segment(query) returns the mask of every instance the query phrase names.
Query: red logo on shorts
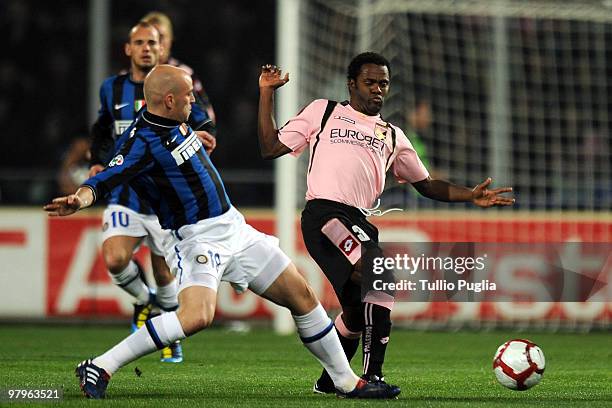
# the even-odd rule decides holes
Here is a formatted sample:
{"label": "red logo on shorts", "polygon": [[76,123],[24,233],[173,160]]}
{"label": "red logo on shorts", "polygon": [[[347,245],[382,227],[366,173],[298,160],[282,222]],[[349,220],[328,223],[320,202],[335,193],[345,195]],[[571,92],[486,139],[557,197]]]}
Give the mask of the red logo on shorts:
{"label": "red logo on shorts", "polygon": [[352,236],[348,236],[343,240],[341,241],[340,246],[341,250],[345,252],[348,256],[357,246],[357,243],[353,237]]}

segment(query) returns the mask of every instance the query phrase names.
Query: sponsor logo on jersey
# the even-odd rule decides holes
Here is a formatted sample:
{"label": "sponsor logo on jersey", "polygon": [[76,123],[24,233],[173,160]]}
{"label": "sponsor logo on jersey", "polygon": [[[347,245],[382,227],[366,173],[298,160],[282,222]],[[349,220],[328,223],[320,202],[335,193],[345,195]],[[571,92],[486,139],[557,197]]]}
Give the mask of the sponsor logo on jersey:
{"label": "sponsor logo on jersey", "polygon": [[108,167],[120,166],[124,163],[124,159],[123,155],[120,154],[116,156],[109,162]]}
{"label": "sponsor logo on jersey", "polygon": [[196,262],[200,264],[207,264],[208,262],[208,258],[207,256],[202,254],[203,255],[197,255],[196,258]]}
{"label": "sponsor logo on jersey", "polygon": [[171,153],[177,164],[179,166],[190,159],[202,146],[202,142],[200,140],[197,136],[195,132],[191,132],[191,134],[178,146],[174,149]]}
{"label": "sponsor logo on jersey", "polygon": [[356,124],[356,122],[352,119],[342,116],[334,116],[334,119],[338,119],[352,124]]}
{"label": "sponsor logo on jersey", "polygon": [[139,99],[141,100],[135,100],[134,103],[134,108],[135,112],[141,111],[140,110],[146,103],[144,99]]}
{"label": "sponsor logo on jersey", "polygon": [[125,107],[129,105],[129,103],[124,103],[120,104],[115,104],[114,107],[115,110],[120,110]]}
{"label": "sponsor logo on jersey", "polygon": [[375,137],[369,135],[365,135],[357,130],[347,129],[332,129],[330,135],[331,143],[342,143],[346,144],[357,145],[371,149],[378,152],[382,152],[385,147],[385,143],[381,140]]}
{"label": "sponsor logo on jersey", "polygon": [[128,129],[132,122],[132,120],[116,120],[114,123],[114,127],[115,135],[118,136],[120,135]]}
{"label": "sponsor logo on jersey", "polygon": [[166,142],[166,146],[168,146],[173,143],[174,143],[178,136],[179,135],[175,135],[171,140],[167,140]]}

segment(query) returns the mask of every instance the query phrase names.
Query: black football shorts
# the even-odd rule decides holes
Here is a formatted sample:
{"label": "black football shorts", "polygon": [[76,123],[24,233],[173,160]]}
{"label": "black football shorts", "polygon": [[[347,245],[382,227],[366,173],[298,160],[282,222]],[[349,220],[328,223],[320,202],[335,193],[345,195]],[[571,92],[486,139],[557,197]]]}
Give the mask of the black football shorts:
{"label": "black football shorts", "polygon": [[354,306],[361,303],[361,285],[350,279],[355,268],[354,264],[361,258],[362,249],[378,249],[378,231],[376,227],[367,221],[366,217],[357,208],[333,201],[321,199],[315,199],[307,202],[301,218],[301,226],[304,242],[309,253],[324,273],[334,289],[341,305]]}

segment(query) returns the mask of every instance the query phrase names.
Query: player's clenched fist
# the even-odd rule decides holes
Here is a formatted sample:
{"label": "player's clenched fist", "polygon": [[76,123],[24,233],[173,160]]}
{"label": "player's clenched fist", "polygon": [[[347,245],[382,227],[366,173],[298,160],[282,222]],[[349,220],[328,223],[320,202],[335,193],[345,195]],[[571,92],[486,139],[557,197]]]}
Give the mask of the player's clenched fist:
{"label": "player's clenched fist", "polygon": [[286,84],[289,80],[289,73],[286,73],[283,78],[282,74],[282,70],[274,65],[268,64],[263,66],[262,65],[261,73],[259,79],[259,86],[261,90],[267,88],[272,89],[276,89]]}

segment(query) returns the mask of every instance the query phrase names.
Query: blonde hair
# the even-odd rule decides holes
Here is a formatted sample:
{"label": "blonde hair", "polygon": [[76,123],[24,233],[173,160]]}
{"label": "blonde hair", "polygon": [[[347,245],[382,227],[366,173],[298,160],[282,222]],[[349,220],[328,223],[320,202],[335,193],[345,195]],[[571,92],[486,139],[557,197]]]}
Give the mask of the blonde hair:
{"label": "blonde hair", "polygon": [[150,24],[157,25],[162,25],[167,29],[168,35],[172,40],[174,39],[173,28],[172,22],[169,17],[165,14],[161,12],[157,11],[151,11],[144,16],[140,21],[146,22]]}

